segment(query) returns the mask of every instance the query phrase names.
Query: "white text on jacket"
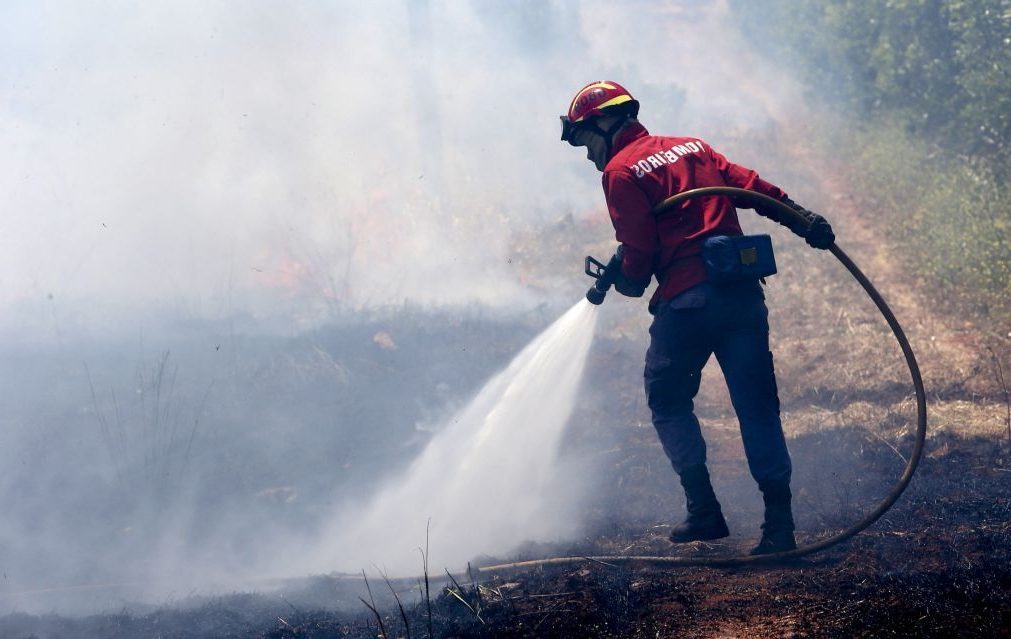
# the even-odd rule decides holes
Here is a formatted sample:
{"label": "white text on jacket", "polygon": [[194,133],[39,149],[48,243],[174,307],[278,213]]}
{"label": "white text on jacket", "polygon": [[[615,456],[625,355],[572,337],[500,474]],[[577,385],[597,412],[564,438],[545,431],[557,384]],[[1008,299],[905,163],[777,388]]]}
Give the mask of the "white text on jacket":
{"label": "white text on jacket", "polygon": [[634,172],[636,178],[641,178],[645,175],[652,172],[653,169],[669,164],[675,164],[681,156],[691,153],[699,153],[703,151],[703,146],[701,141],[697,140],[683,144],[674,145],[670,149],[650,155],[634,164],[628,167]]}

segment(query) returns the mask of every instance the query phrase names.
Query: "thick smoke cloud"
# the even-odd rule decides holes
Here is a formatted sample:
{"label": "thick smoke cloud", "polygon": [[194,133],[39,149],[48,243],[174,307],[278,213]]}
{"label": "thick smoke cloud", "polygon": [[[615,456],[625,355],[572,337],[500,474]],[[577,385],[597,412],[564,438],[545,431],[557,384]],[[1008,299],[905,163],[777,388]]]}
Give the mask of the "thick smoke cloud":
{"label": "thick smoke cloud", "polygon": [[[242,313],[294,316],[297,324],[311,324],[335,309],[403,303],[515,303],[524,297],[506,263],[509,229],[598,207],[592,176],[557,139],[556,115],[583,81],[613,74],[637,89],[645,104],[644,118],[671,115],[697,134],[725,123],[751,124],[770,108],[769,78],[736,44],[712,12],[602,3],[340,3],[335,6],[200,2],[145,5],[58,3],[7,6],[0,48],[6,96],[1,113],[0,187],[5,194],[0,271],[4,304],[21,312],[6,318],[36,325],[39,314],[68,323],[103,324],[140,311],[167,310],[200,318]],[[705,53],[715,41],[749,69],[746,74]],[[680,26],[677,32],[656,28],[658,18]]]}
{"label": "thick smoke cloud", "polygon": [[[114,313],[160,308],[206,318],[285,307],[305,322],[332,306],[513,301],[521,296],[505,267],[504,232],[516,223],[562,214],[554,209],[567,194],[586,190],[574,179],[571,160],[556,143],[556,113],[576,79],[553,83],[536,50],[525,50],[517,37],[528,17],[519,9],[431,3],[342,3],[337,6],[215,3],[115,4],[97,6],[69,3],[5,9],[3,57],[8,96],[3,111],[2,187],[9,202],[3,225],[4,304],[46,301],[62,315],[103,322]],[[529,20],[544,20],[550,39],[576,10],[560,7],[536,11]],[[512,32],[500,30],[499,11],[510,13]]]}
{"label": "thick smoke cloud", "polygon": [[[319,443],[329,437],[350,450],[383,426],[375,412],[415,401],[403,385],[351,395],[347,366],[322,349],[297,343],[278,355],[250,335],[295,336],[365,309],[525,309],[555,299],[525,286],[509,262],[511,237],[571,214],[583,219],[604,216],[597,174],[579,152],[558,141],[558,119],[575,90],[588,81],[610,77],[624,82],[643,103],[642,121],[657,132],[694,134],[718,143],[743,130],[769,126],[796,104],[789,83],[740,45],[722,3],[470,2],[411,1],[372,3],[179,2],[165,3],[7,3],[0,7],[0,286],[3,401],[10,408],[0,419],[6,477],[0,487],[8,517],[0,526],[0,549],[17,590],[108,580],[168,579],[159,595],[258,574],[257,558],[278,539],[298,537],[293,521],[325,521],[362,486],[327,494],[345,462]],[[297,464],[321,486],[298,520],[286,520],[271,508],[297,500],[283,478],[293,465],[284,455],[301,451]],[[214,485],[253,494],[258,509],[213,496]],[[392,338],[369,334],[364,341],[384,358],[397,351]],[[304,419],[285,410],[318,404],[320,414]],[[440,417],[468,399],[455,397],[431,411]],[[336,404],[344,399],[361,409],[345,420]]]}

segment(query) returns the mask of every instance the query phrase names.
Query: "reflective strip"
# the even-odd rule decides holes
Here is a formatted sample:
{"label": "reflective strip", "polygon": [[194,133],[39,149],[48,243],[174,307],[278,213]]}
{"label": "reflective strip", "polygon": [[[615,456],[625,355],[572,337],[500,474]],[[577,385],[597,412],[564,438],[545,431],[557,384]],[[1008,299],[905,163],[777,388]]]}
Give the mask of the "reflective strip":
{"label": "reflective strip", "polygon": [[627,95],[621,95],[605,102],[601,104],[596,107],[597,109],[601,109],[605,108],[626,102],[632,100],[631,96]]}
{"label": "reflective strip", "polygon": [[[633,100],[630,96],[626,94],[611,99],[593,108],[596,109],[602,109]],[[579,122],[585,119],[587,115],[585,115],[573,121],[575,122]]]}

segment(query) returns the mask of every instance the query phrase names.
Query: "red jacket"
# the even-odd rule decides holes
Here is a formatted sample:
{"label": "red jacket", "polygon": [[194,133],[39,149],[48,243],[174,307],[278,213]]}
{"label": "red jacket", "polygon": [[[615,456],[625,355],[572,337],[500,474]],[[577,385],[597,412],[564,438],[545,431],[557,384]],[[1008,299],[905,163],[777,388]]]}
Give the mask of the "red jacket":
{"label": "red jacket", "polygon": [[655,216],[652,211],[660,202],[680,192],[708,186],[729,186],[753,190],[777,199],[787,195],[781,189],[761,179],[755,171],[732,163],[698,138],[651,136],[641,124],[633,123],[619,135],[615,143],[616,150],[604,169],[602,180],[605,197],[618,242],[624,245],[623,271],[628,278],[642,280],[656,274],[659,285],[650,302],[650,307],[706,280],[701,254],[703,240],[709,235],[742,235],[735,207],[729,197],[715,196],[691,199],[672,209]]}

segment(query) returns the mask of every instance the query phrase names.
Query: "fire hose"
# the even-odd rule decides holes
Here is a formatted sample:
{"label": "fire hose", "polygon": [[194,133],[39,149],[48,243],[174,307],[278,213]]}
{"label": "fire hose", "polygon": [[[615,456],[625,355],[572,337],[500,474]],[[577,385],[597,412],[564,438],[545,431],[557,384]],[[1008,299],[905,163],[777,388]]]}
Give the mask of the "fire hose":
{"label": "fire hose", "polygon": [[[894,505],[911,481],[922,456],[925,443],[927,419],[925,391],[914,353],[897,319],[883,298],[870,281],[842,249],[833,243],[828,249],[861,285],[887,322],[904,355],[915,393],[917,410],[915,439],[912,452],[900,477],[889,493],[861,520],[830,537],[784,552],[764,555],[719,557],[707,556],[664,556],[612,555],[555,557],[476,567],[478,573],[489,573],[543,566],[574,564],[588,562],[609,565],[651,565],[675,567],[727,567],[784,562],[820,552],[850,539],[873,524]],[[728,196],[745,199],[775,207],[791,218],[807,223],[796,211],[776,199],[751,191],[730,187],[707,187],[687,191],[668,198],[654,209],[655,214],[693,198],[708,196]],[[597,282],[588,294],[596,305],[602,301],[611,283],[603,277],[606,267],[598,262],[592,262],[598,268],[592,272],[588,260],[587,273],[597,278]],[[111,588],[132,585],[120,583],[56,588],[10,594],[6,596]],[[357,576],[348,575],[341,578],[357,579]]]}
{"label": "fire hose", "polygon": [[[843,250],[833,243],[828,249],[859,283],[884,317],[901,349],[910,373],[916,399],[917,414],[914,446],[903,472],[889,493],[861,520],[830,537],[784,552],[763,555],[719,557],[707,556],[640,556],[620,555],[555,557],[479,567],[479,571],[487,573],[522,568],[590,562],[608,564],[637,564],[644,565],[728,567],[788,561],[816,553],[841,543],[853,537],[873,524],[894,505],[910,483],[922,456],[926,437],[927,416],[925,392],[920,372],[913,351],[897,319],[883,298],[866,276]],[[675,195],[665,200],[654,209],[654,214],[665,211],[692,198],[708,196],[729,196],[775,207],[787,216],[804,225],[808,222],[789,206],[775,199],[749,190],[721,186],[695,189]],[[589,258],[586,273],[598,278],[597,283],[587,295],[596,304],[600,304],[611,283],[600,276],[604,273],[599,262],[592,262],[599,268],[591,273]]]}

